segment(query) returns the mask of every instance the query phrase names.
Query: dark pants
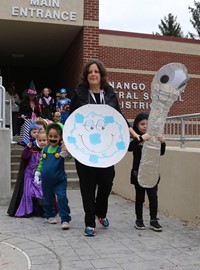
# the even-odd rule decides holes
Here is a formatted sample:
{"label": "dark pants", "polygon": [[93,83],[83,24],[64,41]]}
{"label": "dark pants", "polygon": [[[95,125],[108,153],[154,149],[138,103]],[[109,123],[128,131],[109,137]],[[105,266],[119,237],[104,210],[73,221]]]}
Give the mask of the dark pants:
{"label": "dark pants", "polygon": [[152,188],[145,188],[141,187],[137,181],[135,183],[136,198],[135,199],[135,208],[136,218],[139,219],[143,219],[143,204],[145,200],[145,193],[146,191],[149,201],[149,206],[150,216],[151,220],[155,220],[157,218],[158,202],[157,189],[158,191],[158,185],[157,185]]}
{"label": "dark pants", "polygon": [[21,134],[20,133],[20,128],[17,123],[18,119],[19,112],[12,112],[12,122],[13,132],[13,136]]}
{"label": "dark pants", "polygon": [[[86,227],[91,227],[96,228],[95,219],[95,215],[100,218],[105,218],[107,213],[108,205],[108,198],[110,194],[112,188],[113,180],[115,175],[114,166],[106,168],[100,168],[90,167],[82,164],[76,160],[76,167],[79,178],[80,184],[80,189],[82,197],[83,206],[85,213],[85,223]],[[95,190],[97,186],[97,191]]]}
{"label": "dark pants", "polygon": [[54,200],[55,194],[57,195],[58,203],[58,212],[61,219],[61,223],[64,222],[69,222],[71,219],[70,213],[70,209],[68,205],[68,200],[66,194],[66,189],[67,185],[66,181],[63,181],[58,183],[53,186],[49,186],[49,184],[44,181],[42,183],[42,187],[44,195],[43,203],[43,207],[45,214],[44,214],[47,219],[51,217],[54,217],[56,213],[55,214]]}
{"label": "dark pants", "polygon": [[69,112],[67,111],[61,111],[61,122],[64,126],[66,119],[67,121],[68,115],[69,117]]}

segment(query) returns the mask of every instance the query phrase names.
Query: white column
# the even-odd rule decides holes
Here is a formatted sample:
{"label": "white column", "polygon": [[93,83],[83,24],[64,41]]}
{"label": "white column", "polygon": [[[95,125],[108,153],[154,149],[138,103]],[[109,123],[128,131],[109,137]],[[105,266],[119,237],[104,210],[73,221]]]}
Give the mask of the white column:
{"label": "white column", "polygon": [[0,205],[8,205],[10,199],[11,193],[11,153],[10,134],[10,130],[7,128],[0,128],[0,141],[1,139],[0,148]]}
{"label": "white column", "polygon": [[[10,199],[11,193],[11,150],[10,135],[10,131],[9,129],[4,127],[6,125],[2,125],[4,126],[0,129],[0,205],[8,205]],[[2,85],[2,77],[0,77],[0,89],[3,93],[2,97],[3,97],[0,101],[1,102],[5,102],[5,91],[4,87]],[[1,104],[3,109],[4,111],[5,109],[5,105]],[[2,114],[3,117],[5,117],[5,110]]]}

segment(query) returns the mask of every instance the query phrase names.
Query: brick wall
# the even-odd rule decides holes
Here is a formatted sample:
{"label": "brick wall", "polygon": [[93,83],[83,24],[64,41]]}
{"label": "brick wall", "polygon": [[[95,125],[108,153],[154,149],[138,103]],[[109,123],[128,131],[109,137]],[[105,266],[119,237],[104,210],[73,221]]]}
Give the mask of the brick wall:
{"label": "brick wall", "polygon": [[75,88],[80,82],[82,73],[83,65],[91,58],[99,58],[99,28],[96,26],[88,26],[87,21],[95,22],[95,23],[99,21],[99,0],[84,0],[84,21],[86,21],[84,25],[76,37],[72,42],[65,55],[64,60],[60,66],[60,79],[64,77],[64,85],[67,85],[69,92],[69,96],[72,96],[73,92]]}
{"label": "brick wall", "polygon": [[66,53],[65,57],[63,58],[62,62],[59,66],[59,71],[57,76],[60,77],[58,80],[63,86],[66,85],[68,89],[68,94],[70,98],[76,86],[80,83],[81,75],[83,64],[83,30],[82,28],[76,37],[72,42]]}
{"label": "brick wall", "polygon": [[[136,84],[145,83],[145,90],[139,90],[135,89],[125,90],[117,89],[116,92],[121,95],[119,99],[122,111],[128,119],[133,119],[140,111],[149,111],[150,109],[149,105],[151,102],[150,97],[147,101],[147,96],[150,96],[151,82],[154,75],[145,74],[148,71],[157,71],[165,64],[173,62],[179,62],[186,65],[189,74],[200,74],[200,56],[194,55],[164,52],[123,48],[100,46],[99,51],[100,58],[104,63],[107,68],[135,70],[144,70],[144,74],[141,71],[141,74],[131,73],[109,72],[109,81],[120,82],[122,86],[125,82],[138,83]],[[199,113],[200,84],[200,78],[191,78],[184,92],[181,96],[180,101],[175,102],[170,110],[169,115],[175,115],[195,113]],[[127,109],[124,102],[128,102],[128,107]],[[123,99],[122,90],[125,94]],[[144,98],[145,95],[146,101]]]}
{"label": "brick wall", "polygon": [[176,53],[171,53],[155,51],[139,50],[123,48],[104,47],[100,46],[100,55],[104,62],[107,67],[114,68],[136,69],[139,70],[157,70],[164,65],[171,62],[179,62],[185,64],[187,68],[192,74],[196,73],[200,74],[200,60],[200,56],[194,55],[188,55]]}
{"label": "brick wall", "polygon": [[83,63],[85,64],[88,60],[92,58],[97,59],[99,58],[99,31],[98,27],[92,27],[84,26],[83,33]]}
{"label": "brick wall", "polygon": [[[99,58],[99,28],[96,26],[84,26],[83,31],[83,63],[85,64],[89,59],[94,58]],[[99,22],[99,0],[85,0],[84,3],[84,20],[87,21]]]}
{"label": "brick wall", "polygon": [[99,0],[84,0],[84,20],[100,21],[99,20]]}

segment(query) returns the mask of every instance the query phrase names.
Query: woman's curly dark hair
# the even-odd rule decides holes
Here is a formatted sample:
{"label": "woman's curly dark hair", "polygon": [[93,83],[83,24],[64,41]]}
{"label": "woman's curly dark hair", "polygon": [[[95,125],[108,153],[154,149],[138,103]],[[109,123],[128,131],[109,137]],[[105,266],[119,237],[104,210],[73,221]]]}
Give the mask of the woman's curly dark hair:
{"label": "woman's curly dark hair", "polygon": [[99,60],[95,59],[90,59],[85,65],[83,69],[82,76],[82,84],[89,88],[89,84],[87,79],[89,71],[89,69],[92,64],[96,64],[99,70],[100,75],[101,79],[100,85],[101,89],[103,89],[108,85],[107,74],[106,68],[105,68],[103,63]]}

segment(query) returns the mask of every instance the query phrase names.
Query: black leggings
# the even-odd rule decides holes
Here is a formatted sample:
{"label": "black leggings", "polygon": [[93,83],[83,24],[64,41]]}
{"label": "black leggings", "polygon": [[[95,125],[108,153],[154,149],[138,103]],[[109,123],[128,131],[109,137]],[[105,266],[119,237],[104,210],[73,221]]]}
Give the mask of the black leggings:
{"label": "black leggings", "polygon": [[[83,206],[85,213],[85,227],[96,227],[95,220],[95,215],[100,218],[105,218],[107,213],[108,205],[108,198],[110,194],[112,188],[113,180],[115,175],[114,166],[106,168],[101,168],[91,167],[84,165],[76,160],[76,167],[79,178],[80,184],[80,189],[82,197]],[[97,192],[95,191],[97,186]]]}
{"label": "black leggings", "polygon": [[135,184],[136,197],[135,200],[135,208],[136,218],[139,219],[143,219],[143,204],[145,200],[145,191],[146,191],[149,201],[149,206],[150,216],[151,220],[155,220],[157,218],[158,204],[158,198],[157,194],[158,188],[158,184],[152,188],[144,188],[139,185],[138,181],[136,181]]}

